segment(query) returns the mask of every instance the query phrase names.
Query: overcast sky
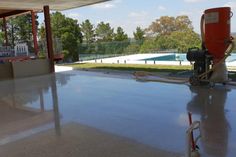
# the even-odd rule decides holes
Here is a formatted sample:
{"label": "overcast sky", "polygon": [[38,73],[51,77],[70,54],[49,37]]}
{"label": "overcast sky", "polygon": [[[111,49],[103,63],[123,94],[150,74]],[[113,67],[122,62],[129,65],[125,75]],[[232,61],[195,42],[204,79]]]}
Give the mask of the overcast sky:
{"label": "overcast sky", "polygon": [[64,11],[62,13],[71,18],[77,19],[80,23],[86,19],[88,19],[95,25],[101,21],[108,22],[114,27],[121,26],[128,34],[131,38],[133,36],[133,32],[137,26],[144,28],[148,27],[151,23],[153,21],[161,16],[166,16],[164,15],[173,16],[184,15],[188,15],[193,23],[195,31],[199,33],[199,24],[200,18],[204,10],[209,8],[216,7],[230,6],[235,14],[234,18],[232,18],[232,24],[231,26],[232,32],[236,32],[236,0],[113,0],[108,2],[80,8]]}

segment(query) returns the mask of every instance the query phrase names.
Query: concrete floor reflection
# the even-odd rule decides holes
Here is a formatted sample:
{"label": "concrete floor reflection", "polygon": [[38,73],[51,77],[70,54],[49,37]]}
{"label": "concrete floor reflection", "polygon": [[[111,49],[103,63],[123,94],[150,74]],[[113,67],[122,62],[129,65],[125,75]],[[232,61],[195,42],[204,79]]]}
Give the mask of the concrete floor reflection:
{"label": "concrete floor reflection", "polygon": [[191,92],[195,94],[192,99],[187,105],[187,110],[193,114],[197,114],[200,115],[201,127],[202,138],[201,139],[201,143],[205,153],[211,156],[218,157],[223,157],[227,156],[228,143],[229,131],[230,127],[225,114],[225,109],[224,109],[227,98],[227,93],[231,90],[229,90],[224,87],[216,87],[212,89],[211,89],[204,87],[190,87]]}
{"label": "concrete floor reflection", "polygon": [[[58,97],[58,86],[62,86],[67,84],[68,75],[53,75],[34,78],[22,79],[0,83],[1,88],[0,109],[0,156],[9,157],[17,157],[21,156],[28,157],[75,157],[79,156],[84,157],[98,156],[129,157],[151,157],[160,156],[171,157],[180,156],[179,154],[168,152],[137,143],[131,140],[110,134],[75,122],[65,123],[61,124],[61,117],[63,116],[60,112],[60,100]],[[52,108],[48,108],[50,103],[52,103]],[[51,96],[50,101],[48,98],[49,94]],[[47,98],[44,97],[46,92]],[[28,106],[27,104],[32,104]]]}
{"label": "concrete floor reflection", "polygon": [[[3,145],[26,137],[39,132],[43,130],[46,130],[54,126],[56,135],[60,135],[60,118],[58,101],[57,90],[57,83],[62,86],[68,82],[70,75],[57,74],[59,75],[44,76],[22,79],[1,81],[0,86],[1,90],[0,91],[1,98],[0,99],[0,145]],[[46,103],[52,102],[52,107],[48,109],[45,109],[45,102],[44,93],[49,93],[47,92],[51,92],[51,100],[46,100]],[[35,104],[34,106],[30,106],[31,104]]]}
{"label": "concrete floor reflection", "polygon": [[[234,103],[235,89],[229,90],[222,87],[217,87],[210,89],[203,87],[190,88],[185,85],[181,85],[152,82],[141,83],[131,79],[113,77],[96,73],[89,73],[74,71],[49,75],[24,79],[12,80],[0,82],[0,156],[8,157],[16,157],[20,156],[31,157],[58,157],[63,156],[72,157],[82,155],[83,157],[90,156],[105,156],[102,152],[106,152],[108,156],[126,157],[167,156],[179,156],[184,153],[185,147],[185,132],[187,129],[186,109],[194,114],[195,118],[200,118],[202,126],[201,128],[203,136],[200,147],[205,156],[230,157],[235,154],[234,132],[229,133],[230,130],[229,123],[234,131],[235,129],[235,112]],[[229,109],[229,114],[225,114],[225,105]]]}

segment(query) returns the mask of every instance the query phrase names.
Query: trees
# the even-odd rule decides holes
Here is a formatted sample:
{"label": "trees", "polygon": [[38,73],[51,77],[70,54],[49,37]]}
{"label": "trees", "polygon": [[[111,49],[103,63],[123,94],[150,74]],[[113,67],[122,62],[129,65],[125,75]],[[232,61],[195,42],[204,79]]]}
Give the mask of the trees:
{"label": "trees", "polygon": [[159,51],[159,46],[156,42],[156,40],[152,38],[149,38],[145,40],[140,49],[140,52],[143,53],[148,53],[157,52],[158,49]]}
{"label": "trees", "polygon": [[3,45],[4,43],[4,38],[3,25],[3,21],[4,20],[0,19],[0,45]]}
{"label": "trees", "polygon": [[124,51],[126,52],[124,53],[132,53],[130,54],[135,53],[139,53],[142,45],[143,45],[143,41],[137,41],[133,42],[130,42],[128,46],[126,47]]}
{"label": "trees", "polygon": [[156,45],[158,45],[158,49],[161,50],[176,49],[177,45],[176,44],[172,39],[170,35],[161,35],[163,36],[158,36],[155,41]]}
{"label": "trees", "polygon": [[176,31],[180,31],[193,30],[193,28],[192,23],[188,17],[188,16],[183,15],[185,16],[177,16],[176,18],[174,17],[167,16],[163,16],[156,20],[157,21],[152,22],[152,24],[146,29],[147,35],[153,36],[162,35],[169,35],[173,32]]}
{"label": "trees", "polygon": [[66,19],[65,15],[64,15],[59,12],[55,12],[51,14],[51,26],[54,39],[55,38],[61,38],[61,37],[64,32],[64,30],[67,26]]}
{"label": "trees", "polygon": [[8,22],[8,32],[9,40],[12,46],[13,45],[14,46],[15,45],[15,41],[19,40],[16,34],[18,33],[16,32],[20,30],[19,29],[17,25],[17,23],[15,19],[10,19]]}
{"label": "trees", "polygon": [[[78,44],[82,42],[82,34],[78,23],[77,20],[75,20],[71,18],[69,18],[59,12],[56,12],[51,15],[51,22],[52,32],[54,40],[54,46],[55,52],[58,51],[57,48],[59,43],[56,42],[58,41],[57,39],[61,40],[63,52],[67,53],[66,54],[65,56],[72,59],[72,61],[77,61],[78,59]],[[40,36],[44,41],[45,33],[45,27],[42,25],[40,29]]]}
{"label": "trees", "polygon": [[0,32],[0,44],[3,45],[4,43],[4,33],[2,32]]}
{"label": "trees", "polygon": [[167,16],[163,16],[161,17],[155,21],[153,22],[152,23],[146,30],[147,34],[148,35],[154,37],[152,36],[163,35],[168,35],[172,32],[175,31],[175,19],[176,18]]}
{"label": "trees", "polygon": [[88,19],[84,21],[81,25],[81,30],[83,34],[84,40],[86,43],[92,43],[95,39],[95,32],[94,27]]}
{"label": "trees", "polygon": [[133,32],[134,38],[136,40],[143,40],[144,38],[145,31],[143,30],[139,27],[137,27],[136,30],[136,32]]}
{"label": "trees", "polygon": [[[71,18],[67,17],[59,12],[56,12],[51,15],[51,25],[54,39],[55,38],[61,38],[61,37],[64,33],[68,33],[68,32],[74,35],[76,40],[79,40],[79,42],[82,42],[82,35],[81,30],[79,26],[78,21]],[[45,31],[43,27],[41,31],[43,32]]]}
{"label": "trees", "polygon": [[196,47],[200,47],[201,45],[201,43],[200,36],[192,30],[186,30],[185,32],[177,31],[173,32],[170,36],[171,44],[175,46],[171,46],[176,49],[180,52],[187,52],[189,48]]}
{"label": "trees", "polygon": [[128,40],[128,36],[121,27],[118,27],[115,35],[114,36],[114,40],[117,41],[123,41]]}
{"label": "trees", "polygon": [[127,47],[126,47],[124,51],[127,53],[136,53],[140,52],[140,50],[144,40],[144,34],[145,34],[144,30],[143,30],[139,27],[137,27],[135,32],[133,32],[134,37],[135,41],[131,41]]}
{"label": "trees", "polygon": [[66,32],[62,34],[61,39],[62,43],[63,51],[65,54],[65,58],[67,59],[71,58],[73,62],[74,61],[78,61],[79,57],[78,59],[78,45],[76,36],[69,32]]}
{"label": "trees", "polygon": [[45,26],[42,24],[40,27],[38,35],[39,36],[39,40],[45,40],[46,38],[46,33]]}
{"label": "trees", "polygon": [[[10,44],[13,46],[14,46],[16,42],[29,42],[33,40],[32,37],[32,25],[31,14],[27,14],[25,15],[21,15],[16,17],[8,18],[7,21],[7,28],[9,43]],[[36,19],[36,26],[37,28],[39,23],[38,23]],[[1,37],[3,37],[4,32],[1,32]],[[2,28],[2,26],[3,22],[1,20],[0,24]],[[38,16],[35,15],[35,18],[38,19]],[[3,41],[5,39],[0,39],[1,40]]]}
{"label": "trees", "polygon": [[[66,57],[70,58],[74,61],[78,60],[78,52],[87,53],[125,53],[129,52],[131,53],[144,52],[142,53],[156,52],[162,49],[176,49],[180,52],[186,52],[191,47],[200,47],[200,43],[201,43],[199,35],[193,31],[192,23],[188,17],[189,16],[176,16],[178,17],[165,16],[161,17],[155,21],[145,30],[138,27],[136,29],[133,33],[135,41],[128,40],[128,36],[125,32],[122,27],[118,27],[114,32],[114,30],[109,23],[101,22],[95,27],[88,19],[84,21],[79,25],[77,20],[69,18],[58,12],[51,13],[51,22],[53,38],[56,39],[60,39],[62,44],[58,44],[66,54]],[[31,19],[31,15],[21,16],[8,20],[8,30],[9,42],[14,45],[15,41],[27,41],[32,40]],[[39,40],[45,40],[45,28],[43,24],[39,31]],[[0,42],[4,42],[4,32],[0,32]],[[55,52],[59,52],[57,49],[57,43],[54,42],[54,48]],[[81,43],[84,41],[83,46]]]}
{"label": "trees", "polygon": [[191,21],[188,16],[184,15],[180,16],[177,16],[175,19],[175,24],[176,30],[174,31],[186,31],[193,30],[192,22]]}
{"label": "trees", "polygon": [[62,34],[61,37],[63,50],[67,50],[69,53],[69,55],[72,59],[72,61],[78,61],[78,46],[81,42],[82,44],[82,35],[81,30],[76,20],[66,17],[64,21],[62,22],[65,22],[66,26],[61,29]]}
{"label": "trees", "polygon": [[102,22],[98,24],[96,30],[95,30],[97,38],[98,41],[107,42],[112,41],[113,39],[114,33],[114,29],[112,28],[111,27],[109,23],[106,23]]}
{"label": "trees", "polygon": [[[189,17],[184,15],[185,16],[181,16],[173,17],[165,16],[161,17],[154,22],[146,29],[146,33],[151,36],[155,38],[156,38],[155,42],[159,49],[176,49],[180,52],[187,52],[188,49],[192,47],[200,47],[201,42],[200,40],[200,36],[196,33],[193,30],[192,22],[190,21]],[[142,50],[147,46],[144,45]],[[146,43],[143,44],[147,44],[147,41]]]}
{"label": "trees", "polygon": [[145,52],[149,52],[153,50],[156,52],[159,50],[175,49],[179,51],[177,52],[187,52],[189,48],[195,47],[199,47],[200,49],[201,43],[200,36],[192,30],[187,30],[185,31],[175,31],[173,32],[169,35],[160,35],[155,38],[147,39],[146,39],[141,47],[140,51],[144,53]]}
{"label": "trees", "polygon": [[[8,31],[11,33],[11,38],[16,40],[25,42],[28,41],[32,41],[32,23],[31,14],[28,14],[24,15],[18,16],[15,18],[10,19],[8,23],[11,25],[10,29],[12,30]],[[38,27],[39,23],[37,21],[36,23],[36,27]],[[34,15],[36,16],[36,19],[38,19],[38,16]]]}

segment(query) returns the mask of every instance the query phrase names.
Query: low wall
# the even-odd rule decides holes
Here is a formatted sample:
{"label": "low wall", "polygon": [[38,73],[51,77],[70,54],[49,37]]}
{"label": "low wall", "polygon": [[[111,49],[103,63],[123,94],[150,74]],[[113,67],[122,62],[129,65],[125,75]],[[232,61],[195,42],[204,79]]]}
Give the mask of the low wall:
{"label": "low wall", "polygon": [[12,69],[13,77],[16,78],[28,77],[42,75],[51,73],[50,72],[50,65],[49,60],[45,59],[39,59],[35,60],[30,60],[18,62],[12,62]]}
{"label": "low wall", "polygon": [[4,63],[0,64],[0,80],[5,79],[12,79],[13,78],[12,65],[11,63]]}

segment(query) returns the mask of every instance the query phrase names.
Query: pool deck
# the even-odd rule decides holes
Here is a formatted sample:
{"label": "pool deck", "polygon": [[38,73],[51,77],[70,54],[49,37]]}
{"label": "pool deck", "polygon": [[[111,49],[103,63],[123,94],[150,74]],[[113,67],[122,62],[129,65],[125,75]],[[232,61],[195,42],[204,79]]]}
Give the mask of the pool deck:
{"label": "pool deck", "polygon": [[192,112],[192,117],[194,121],[199,120],[201,123],[201,129],[202,137],[199,144],[200,152],[203,157],[233,157],[236,153],[236,125],[235,121],[236,117],[235,102],[236,88],[233,86],[225,86],[217,85],[213,88],[203,87],[191,87],[186,84],[165,83],[157,82],[142,82],[135,80],[132,75],[119,75],[97,72],[71,71],[66,71],[50,75],[44,75],[44,76],[2,81],[0,83],[0,91],[1,95],[0,100],[0,125],[1,129],[0,134],[0,155],[6,157],[16,157],[20,156],[29,157],[101,157],[148,157],[156,156],[165,157],[182,157],[187,147],[186,140],[186,131],[188,127],[188,112]]}
{"label": "pool deck", "polygon": [[169,55],[174,53],[166,53],[164,54],[139,54],[129,55],[118,57],[107,58],[95,60],[91,60],[87,61],[77,62],[78,63],[103,63],[116,64],[114,63],[123,64],[149,64],[166,65],[190,65],[190,63],[189,62],[177,61],[145,61],[145,59],[159,57]]}
{"label": "pool deck", "polygon": [[[145,59],[156,58],[156,57],[160,57],[173,54],[175,53],[165,53],[159,54],[155,53],[151,54],[152,53],[148,54],[136,54],[123,56],[117,57],[107,58],[94,60],[82,61],[76,63],[101,63],[118,64],[148,64],[165,65],[190,65],[192,64],[188,61],[160,61],[146,60],[145,62]],[[226,65],[229,67],[236,67],[236,61],[231,61],[233,62],[226,62]]]}

